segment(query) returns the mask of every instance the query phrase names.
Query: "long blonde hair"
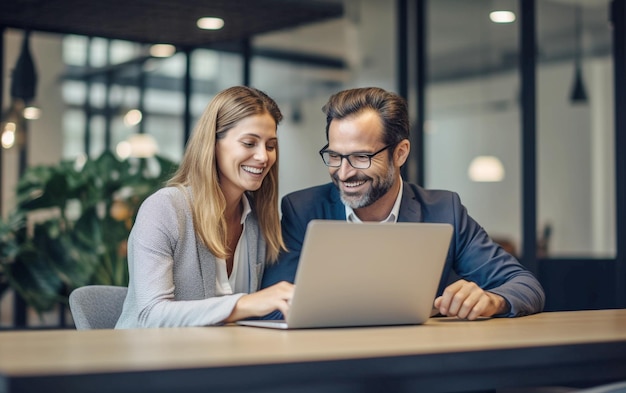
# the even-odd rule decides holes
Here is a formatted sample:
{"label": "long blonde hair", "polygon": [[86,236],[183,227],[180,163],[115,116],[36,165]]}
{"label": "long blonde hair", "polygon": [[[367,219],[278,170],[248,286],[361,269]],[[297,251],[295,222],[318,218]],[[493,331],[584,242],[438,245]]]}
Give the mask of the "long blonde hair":
{"label": "long blonde hair", "polygon": [[[219,182],[215,150],[218,134],[225,133],[243,119],[250,116],[268,113],[274,119],[277,127],[282,119],[282,115],[275,101],[260,90],[244,86],[235,86],[219,92],[208,105],[201,116],[187,145],[185,153],[177,171],[169,181],[167,186],[190,187],[193,201],[191,205],[195,230],[200,239],[216,257],[225,259],[231,255],[226,243],[227,225],[225,217],[226,201]],[[256,191],[248,192],[263,235],[267,244],[266,261],[273,262],[277,259],[280,250],[285,248],[281,232],[278,210],[278,146],[276,152],[276,162],[270,169],[260,188]]]}

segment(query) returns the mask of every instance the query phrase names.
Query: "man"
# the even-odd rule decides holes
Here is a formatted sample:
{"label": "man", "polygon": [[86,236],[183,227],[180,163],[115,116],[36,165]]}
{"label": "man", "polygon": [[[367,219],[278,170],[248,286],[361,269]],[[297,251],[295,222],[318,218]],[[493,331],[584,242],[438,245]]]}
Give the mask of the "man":
{"label": "man", "polygon": [[278,262],[266,269],[262,285],[266,287],[282,280],[293,282],[307,224],[313,219],[345,220],[355,222],[442,222],[452,224],[454,231],[434,305],[442,315],[472,320],[482,317],[501,316],[513,317],[541,312],[544,304],[544,292],[537,279],[513,257],[492,241],[482,227],[469,216],[456,193],[438,190],[426,190],[416,185],[402,182],[399,169],[407,160],[410,149],[408,112],[406,102],[399,96],[379,88],[361,88],[343,91],[333,95],[323,109],[327,117],[326,133],[328,144],[319,152],[328,168],[333,182],[288,194],[282,201],[282,232],[288,251],[280,256]]}

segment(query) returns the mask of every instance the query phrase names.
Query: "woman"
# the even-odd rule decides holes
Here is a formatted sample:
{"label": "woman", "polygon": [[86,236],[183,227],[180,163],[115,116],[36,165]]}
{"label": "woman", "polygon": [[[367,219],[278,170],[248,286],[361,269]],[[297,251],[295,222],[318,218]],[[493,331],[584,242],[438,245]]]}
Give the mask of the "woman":
{"label": "woman", "polygon": [[278,211],[278,149],[276,131],[282,115],[276,103],[264,93],[253,88],[240,86],[227,89],[217,94],[204,111],[189,142],[179,168],[166,187],[151,195],[141,205],[128,241],[129,287],[123,310],[115,328],[127,328],[213,325],[263,315],[276,310],[286,312],[293,292],[293,285],[283,282],[257,292],[266,262],[274,262],[283,246]]}

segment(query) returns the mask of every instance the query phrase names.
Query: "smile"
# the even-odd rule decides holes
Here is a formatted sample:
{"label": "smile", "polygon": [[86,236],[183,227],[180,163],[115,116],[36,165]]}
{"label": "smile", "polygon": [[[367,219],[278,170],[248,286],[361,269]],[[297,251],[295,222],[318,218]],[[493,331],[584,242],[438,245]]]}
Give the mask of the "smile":
{"label": "smile", "polygon": [[360,181],[346,182],[342,183],[347,187],[349,188],[352,187],[358,187],[366,183],[366,181],[364,180]]}
{"label": "smile", "polygon": [[257,168],[249,166],[242,166],[242,169],[247,172],[254,174],[260,174],[263,172],[263,168]]}

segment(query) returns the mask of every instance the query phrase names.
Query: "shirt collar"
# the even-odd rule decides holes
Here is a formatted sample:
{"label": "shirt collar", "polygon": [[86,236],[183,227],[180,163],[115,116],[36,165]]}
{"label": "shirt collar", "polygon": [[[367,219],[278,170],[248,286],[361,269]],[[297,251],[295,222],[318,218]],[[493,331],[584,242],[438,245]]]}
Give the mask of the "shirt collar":
{"label": "shirt collar", "polygon": [[243,209],[241,219],[241,224],[244,224],[247,217],[250,213],[251,211],[251,207],[247,196],[244,192],[242,199],[242,201]]}
{"label": "shirt collar", "polygon": [[[398,219],[400,207],[403,191],[403,183],[404,182],[400,181],[400,186],[399,191],[392,209],[388,217],[380,222],[383,223],[387,222],[392,223],[396,223]],[[348,222],[363,223],[358,217],[352,208],[346,205],[345,206],[346,219]]]}

